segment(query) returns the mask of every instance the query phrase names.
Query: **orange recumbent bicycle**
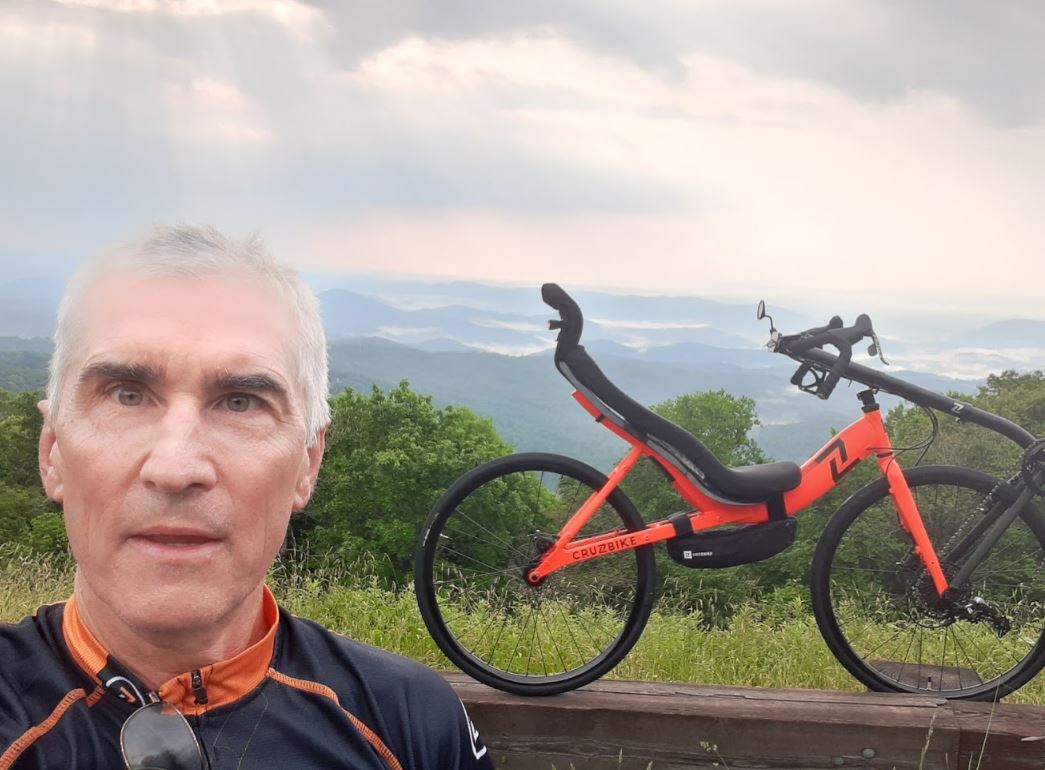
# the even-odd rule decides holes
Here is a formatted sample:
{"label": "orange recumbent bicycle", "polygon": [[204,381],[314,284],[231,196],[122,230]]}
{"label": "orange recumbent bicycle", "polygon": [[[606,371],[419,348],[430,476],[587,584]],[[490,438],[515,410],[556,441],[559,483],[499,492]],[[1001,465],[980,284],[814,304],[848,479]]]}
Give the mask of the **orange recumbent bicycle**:
{"label": "orange recumbent bicycle", "polygon": [[[423,619],[440,649],[466,673],[489,685],[518,694],[549,695],[579,687],[611,671],[639,639],[654,604],[654,543],[664,542],[673,560],[691,567],[721,567],[767,559],[795,541],[795,513],[830,491],[844,474],[867,457],[875,457],[882,477],[858,490],[836,511],[818,542],[811,572],[812,608],[819,628],[832,653],[857,680],[877,691],[927,692],[949,698],[994,699],[1027,683],[1045,663],[1045,520],[1032,498],[1042,492],[1044,443],[1006,419],[852,362],[852,344],[871,337],[871,356],[881,352],[870,319],[864,314],[849,328],[837,316],[826,326],[787,336],[772,328],[768,348],[800,362],[791,384],[826,399],[842,376],[868,386],[858,394],[863,414],[802,465],[784,462],[736,468],[724,467],[694,436],[631,399],[606,377],[579,343],[583,324],[580,308],[559,286],[546,283],[542,298],[560,314],[555,364],[575,389],[574,398],[599,422],[632,446],[608,477],[573,458],[543,453],[518,454],[493,460],[461,476],[439,500],[425,524],[415,557],[415,588]],[[899,467],[876,400],[879,390],[995,431],[1024,447],[1021,470],[1004,482],[978,470],[952,466]],[[644,455],[657,463],[691,510],[646,524],[618,485]]]}

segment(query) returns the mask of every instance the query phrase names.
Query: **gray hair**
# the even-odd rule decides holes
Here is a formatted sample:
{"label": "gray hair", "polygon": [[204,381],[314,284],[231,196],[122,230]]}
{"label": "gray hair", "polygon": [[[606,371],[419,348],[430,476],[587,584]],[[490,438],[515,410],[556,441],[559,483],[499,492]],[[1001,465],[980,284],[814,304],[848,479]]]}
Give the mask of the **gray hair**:
{"label": "gray hair", "polygon": [[76,319],[86,290],[100,277],[113,272],[128,271],[151,276],[196,278],[222,270],[236,270],[255,275],[271,283],[287,302],[299,321],[299,336],[296,345],[298,373],[304,396],[305,424],[309,446],[313,445],[323,427],[329,423],[328,368],[326,341],[317,297],[301,280],[296,271],[276,260],[265,248],[257,235],[237,242],[211,227],[159,226],[143,238],[93,257],[71,280],[59,307],[47,391],[52,417],[57,415],[61,395],[73,352],[78,346]]}

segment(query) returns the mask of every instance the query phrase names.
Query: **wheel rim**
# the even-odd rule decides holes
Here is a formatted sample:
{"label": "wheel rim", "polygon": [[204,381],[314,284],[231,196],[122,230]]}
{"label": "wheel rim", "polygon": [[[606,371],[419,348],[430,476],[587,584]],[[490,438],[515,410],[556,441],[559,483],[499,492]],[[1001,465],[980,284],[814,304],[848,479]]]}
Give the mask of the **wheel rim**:
{"label": "wheel rim", "polygon": [[[831,614],[856,663],[899,690],[936,693],[945,697],[968,696],[995,691],[1019,674],[1038,653],[1045,616],[1045,558],[1040,538],[1020,517],[1011,525],[964,585],[954,587],[953,600],[941,601],[907,538],[897,526],[895,507],[887,494],[864,509],[839,538],[828,576]],[[984,514],[986,489],[974,484],[938,481],[911,485],[931,541],[937,546],[945,574],[952,577],[970,553],[961,543]],[[1013,625],[1004,634],[990,617],[973,615],[979,600]]]}
{"label": "wheel rim", "polygon": [[[442,625],[458,658],[453,662],[520,685],[551,685],[581,678],[601,667],[611,657],[635,625],[643,620],[641,595],[649,589],[638,551],[623,552],[571,566],[550,575],[538,586],[529,585],[523,577],[552,536],[593,491],[590,484],[558,469],[509,470],[473,488],[428,535],[434,539],[429,569],[433,599]],[[610,503],[604,503],[577,537],[625,528],[629,523]]]}

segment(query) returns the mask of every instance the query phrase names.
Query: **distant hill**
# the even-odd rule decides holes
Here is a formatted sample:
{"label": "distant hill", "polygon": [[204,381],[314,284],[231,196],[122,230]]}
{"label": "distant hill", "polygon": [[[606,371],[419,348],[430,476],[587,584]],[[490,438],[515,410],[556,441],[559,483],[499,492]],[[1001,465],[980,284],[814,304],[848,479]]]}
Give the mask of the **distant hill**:
{"label": "distant hill", "polygon": [[[541,302],[538,287],[510,287],[461,282],[405,281],[373,276],[352,277],[313,275],[308,279],[319,288],[324,322],[330,342],[333,389],[390,388],[403,379],[441,404],[462,404],[492,419],[500,432],[520,450],[560,451],[578,456],[607,469],[626,446],[597,425],[570,398],[570,387],[553,368],[550,351],[555,341],[545,322],[555,313]],[[616,383],[644,404],[654,404],[688,392],[719,389],[754,399],[762,422],[755,436],[767,453],[779,459],[801,459],[821,445],[831,432],[859,416],[844,383],[827,403],[800,393],[787,383],[795,363],[762,350],[769,324],[754,319],[754,303],[731,303],[697,297],[624,295],[583,289],[572,292],[585,313],[584,345]],[[1045,368],[1045,321],[981,319],[925,313],[876,323],[893,372],[935,390],[972,391],[987,373],[1011,369]],[[43,387],[55,309],[62,289],[61,281],[44,279],[0,284],[0,336],[0,367],[0,387],[22,390]],[[827,318],[770,306],[776,326],[790,332],[824,322]]]}
{"label": "distant hill", "polygon": [[[550,352],[515,358],[472,351],[426,352],[378,338],[340,340],[331,344],[332,380],[339,386],[388,388],[400,379],[408,379],[415,390],[432,395],[437,404],[462,404],[493,420],[499,431],[520,451],[553,451],[576,455],[607,470],[627,446],[597,425],[570,397],[571,387],[554,368]],[[764,425],[755,436],[767,453],[779,459],[803,459],[828,440],[831,428],[840,428],[858,417],[854,389],[850,392],[843,383],[830,401],[824,402],[796,391],[788,382],[792,367],[786,359],[760,354],[769,363],[759,370],[734,367],[712,367],[698,361],[682,364],[607,354],[596,356],[601,368],[623,389],[642,403],[653,404],[693,391],[722,389],[734,395],[754,398]],[[909,379],[936,390],[973,390],[975,383],[917,374]],[[883,402],[890,406],[895,400],[885,397]]]}
{"label": "distant hill", "polygon": [[53,347],[52,341],[48,338],[42,337],[33,337],[29,338],[14,336],[8,336],[4,337],[0,337],[0,353],[7,352],[19,352],[36,353],[49,356]]}
{"label": "distant hill", "polygon": [[995,349],[1014,348],[1035,348],[1041,346],[1045,336],[1045,321],[1018,319],[1013,319],[990,324],[972,332],[955,336],[955,344],[965,347],[975,346]]}
{"label": "distant hill", "polygon": [[0,351],[0,388],[10,391],[19,392],[43,389],[46,385],[49,354],[15,351]]}

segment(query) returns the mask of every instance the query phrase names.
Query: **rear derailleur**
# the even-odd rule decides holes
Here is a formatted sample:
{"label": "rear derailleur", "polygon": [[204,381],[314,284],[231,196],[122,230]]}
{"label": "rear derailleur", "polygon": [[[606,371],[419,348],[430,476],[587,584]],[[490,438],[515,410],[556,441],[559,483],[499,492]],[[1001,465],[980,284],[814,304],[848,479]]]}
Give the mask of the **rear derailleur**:
{"label": "rear derailleur", "polygon": [[975,596],[967,601],[953,604],[951,610],[952,616],[957,620],[965,620],[969,622],[986,622],[1000,639],[1012,629],[1010,620],[1000,613],[981,597]]}

